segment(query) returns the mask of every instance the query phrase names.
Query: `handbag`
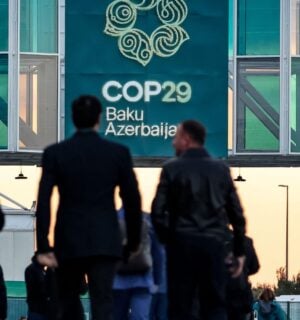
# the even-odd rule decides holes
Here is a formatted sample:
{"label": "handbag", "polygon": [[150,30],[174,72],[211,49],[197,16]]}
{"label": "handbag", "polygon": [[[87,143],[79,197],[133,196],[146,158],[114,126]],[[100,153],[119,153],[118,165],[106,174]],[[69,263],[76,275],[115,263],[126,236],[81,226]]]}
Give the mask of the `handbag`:
{"label": "handbag", "polygon": [[[132,255],[127,262],[120,262],[117,267],[117,273],[123,275],[138,274],[147,272],[151,268],[153,263],[151,254],[151,250],[150,223],[144,217],[142,221],[141,236],[141,244],[138,252]],[[119,223],[122,239],[123,239],[122,243],[127,243],[126,226],[124,219],[119,219]]]}

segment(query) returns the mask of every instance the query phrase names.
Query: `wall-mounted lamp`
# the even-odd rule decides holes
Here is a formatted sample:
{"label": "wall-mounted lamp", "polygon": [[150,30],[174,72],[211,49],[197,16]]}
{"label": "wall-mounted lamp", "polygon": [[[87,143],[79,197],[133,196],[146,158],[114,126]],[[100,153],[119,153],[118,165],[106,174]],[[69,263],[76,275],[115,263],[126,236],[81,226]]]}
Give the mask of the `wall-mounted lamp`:
{"label": "wall-mounted lamp", "polygon": [[234,181],[241,182],[245,182],[246,180],[246,179],[242,177],[240,172],[240,168],[239,167],[239,172],[238,176],[234,179]]}
{"label": "wall-mounted lamp", "polygon": [[22,165],[20,165],[20,173],[14,178],[17,179],[27,179],[27,176],[24,175],[22,171]]}

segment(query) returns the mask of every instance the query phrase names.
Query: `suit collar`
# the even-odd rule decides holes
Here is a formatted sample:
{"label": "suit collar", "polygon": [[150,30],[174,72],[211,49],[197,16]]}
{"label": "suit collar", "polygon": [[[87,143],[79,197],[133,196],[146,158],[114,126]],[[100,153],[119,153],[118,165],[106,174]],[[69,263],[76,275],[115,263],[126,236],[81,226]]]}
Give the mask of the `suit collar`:
{"label": "suit collar", "polygon": [[98,131],[97,133],[94,129],[88,128],[84,129],[81,129],[76,131],[74,135],[75,136],[82,136],[91,135],[95,135],[99,136]]}

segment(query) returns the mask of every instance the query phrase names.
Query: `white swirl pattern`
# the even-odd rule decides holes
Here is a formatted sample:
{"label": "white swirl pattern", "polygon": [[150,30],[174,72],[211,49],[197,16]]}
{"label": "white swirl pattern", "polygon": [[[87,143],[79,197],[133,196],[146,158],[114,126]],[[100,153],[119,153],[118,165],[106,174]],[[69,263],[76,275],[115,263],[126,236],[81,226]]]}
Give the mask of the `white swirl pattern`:
{"label": "white swirl pattern", "polygon": [[160,0],[158,3],[156,8],[157,14],[161,22],[165,25],[179,25],[186,19],[188,10],[184,0]]}
{"label": "white swirl pattern", "polygon": [[107,34],[114,36],[119,36],[125,32],[133,27],[136,21],[137,14],[136,9],[129,1],[123,0],[116,0],[110,4],[106,11],[106,24],[104,32]]}
{"label": "white swirl pattern", "polygon": [[179,26],[161,26],[154,31],[151,36],[151,40],[154,52],[161,57],[169,57],[173,55],[178,51],[180,47],[183,42],[189,39],[189,37],[187,33],[184,29]]}
{"label": "white swirl pattern", "polygon": [[132,4],[138,8],[136,9],[143,10],[149,10],[153,8],[157,5],[157,0],[131,0]]}
{"label": "white swirl pattern", "polygon": [[[160,57],[169,57],[175,54],[180,48],[183,43],[189,39],[188,33],[180,26],[185,20],[188,13],[188,9],[184,0],[115,0],[107,7],[106,14],[106,24],[104,32],[109,35],[118,37],[118,46],[121,54],[130,59],[132,59],[145,66],[150,62],[154,54]],[[158,17],[162,25],[153,31],[150,37],[143,31],[134,27],[137,18],[137,14],[139,10],[143,11],[155,9]]]}
{"label": "white swirl pattern", "polygon": [[125,56],[129,58],[140,62],[144,66],[148,64],[152,57],[153,53],[148,35],[141,30],[137,29],[133,29],[123,34],[120,38],[118,42],[121,53]]}

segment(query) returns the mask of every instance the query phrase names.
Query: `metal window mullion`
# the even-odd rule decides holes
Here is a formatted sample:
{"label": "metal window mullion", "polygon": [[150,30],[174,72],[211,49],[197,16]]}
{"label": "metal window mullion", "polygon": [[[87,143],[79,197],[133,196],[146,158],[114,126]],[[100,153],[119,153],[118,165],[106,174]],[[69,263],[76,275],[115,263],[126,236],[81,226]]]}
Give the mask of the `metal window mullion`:
{"label": "metal window mullion", "polygon": [[29,68],[29,71],[27,77],[27,91],[28,95],[27,99],[26,110],[27,115],[26,124],[31,128],[32,128],[33,120],[33,105],[34,97],[33,86],[34,80],[33,80],[35,72],[33,69]]}
{"label": "metal window mullion", "polygon": [[281,0],[280,11],[280,153],[284,155],[289,154],[290,150],[290,123],[289,115],[290,95],[289,90],[290,92],[290,0]]}
{"label": "metal window mullion", "polygon": [[19,127],[18,129],[19,109],[19,0],[9,0],[9,48],[8,89],[8,151],[17,151],[18,147]]}
{"label": "metal window mullion", "polygon": [[57,117],[58,125],[58,141],[64,139],[65,135],[65,0],[59,0],[58,3],[58,51],[59,55],[58,60],[58,119]]}
{"label": "metal window mullion", "polygon": [[234,19],[233,20],[233,28],[234,32],[233,41],[233,90],[233,144],[232,153],[236,155],[237,149],[237,131],[238,133],[237,126],[238,126],[237,119],[237,1],[239,0],[234,0],[233,5],[234,14],[233,15]]}

